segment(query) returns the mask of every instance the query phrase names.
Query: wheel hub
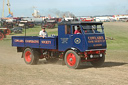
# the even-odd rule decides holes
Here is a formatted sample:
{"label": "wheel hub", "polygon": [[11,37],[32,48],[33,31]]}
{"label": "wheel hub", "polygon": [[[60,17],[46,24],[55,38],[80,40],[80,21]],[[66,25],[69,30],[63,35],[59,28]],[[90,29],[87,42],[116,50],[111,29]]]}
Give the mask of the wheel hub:
{"label": "wheel hub", "polygon": [[74,59],[71,58],[68,60],[72,61]]}
{"label": "wheel hub", "polygon": [[73,66],[76,64],[76,58],[74,54],[73,53],[69,53],[67,56],[67,61],[68,65]]}

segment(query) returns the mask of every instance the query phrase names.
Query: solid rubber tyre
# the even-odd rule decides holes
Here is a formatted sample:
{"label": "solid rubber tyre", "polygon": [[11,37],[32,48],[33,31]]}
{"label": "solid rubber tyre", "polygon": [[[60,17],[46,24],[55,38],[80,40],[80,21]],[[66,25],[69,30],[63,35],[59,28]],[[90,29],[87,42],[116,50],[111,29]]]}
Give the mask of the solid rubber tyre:
{"label": "solid rubber tyre", "polygon": [[97,60],[91,61],[91,63],[94,67],[98,67],[102,66],[105,60],[105,54],[102,54],[104,55]]}
{"label": "solid rubber tyre", "polygon": [[79,68],[80,66],[81,58],[76,52],[72,50],[68,50],[65,54],[64,60],[66,65],[70,68],[75,69]]}
{"label": "solid rubber tyre", "polygon": [[30,48],[27,48],[24,50],[23,57],[26,64],[35,65],[38,63],[39,59],[39,53],[36,51]]}

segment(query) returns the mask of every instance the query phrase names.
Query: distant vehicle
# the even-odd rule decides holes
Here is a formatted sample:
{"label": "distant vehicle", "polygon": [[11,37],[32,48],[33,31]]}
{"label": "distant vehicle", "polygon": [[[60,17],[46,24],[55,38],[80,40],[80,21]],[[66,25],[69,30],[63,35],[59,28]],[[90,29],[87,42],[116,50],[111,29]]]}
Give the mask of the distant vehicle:
{"label": "distant vehicle", "polygon": [[33,28],[34,26],[34,21],[28,21],[27,24],[28,28]]}
{"label": "distant vehicle", "polygon": [[97,22],[110,22],[110,18],[108,17],[96,17],[95,20]]}
{"label": "distant vehicle", "polygon": [[119,21],[128,22],[128,18],[120,18]]}
{"label": "distant vehicle", "polygon": [[48,28],[54,28],[55,26],[56,23],[57,25],[57,21],[54,19],[47,19],[49,20],[45,20],[42,22],[42,26]]}
{"label": "distant vehicle", "polygon": [[[58,24],[58,36],[53,36],[44,38],[36,36],[13,36],[12,39],[12,46],[18,47],[17,48],[17,52],[22,52],[22,58],[24,58],[25,63],[30,65],[37,64],[39,60],[44,58],[48,61],[56,61],[60,58],[64,60],[65,64],[70,68],[71,68],[75,69],[80,67],[80,63],[83,62],[90,62],[94,67],[98,67],[102,65],[103,64],[105,60],[106,48],[107,48],[104,31],[103,24],[102,22],[85,22],[74,21],[70,22],[62,22]],[[80,32],[78,34],[74,34],[75,31],[77,31],[76,28],[79,29]]]}
{"label": "distant vehicle", "polygon": [[85,22],[90,21],[94,21],[94,19],[89,17],[85,17],[87,18],[80,18],[81,21]]}
{"label": "distant vehicle", "polygon": [[26,25],[27,21],[20,21],[18,26],[24,28],[25,28],[25,23]]}
{"label": "distant vehicle", "polygon": [[17,33],[22,33],[23,28],[19,27],[16,27],[12,29],[12,32]]}
{"label": "distant vehicle", "polygon": [[35,25],[41,25],[42,24],[43,18],[37,18],[30,17],[26,18],[22,18],[23,21],[27,21],[30,22],[28,21],[33,21]]}
{"label": "distant vehicle", "polygon": [[80,21],[75,17],[65,17],[61,20],[64,21]]}
{"label": "distant vehicle", "polygon": [[26,28],[33,28],[34,26],[34,21],[20,21],[18,26],[24,28],[25,28],[26,25]]}
{"label": "distant vehicle", "polygon": [[1,25],[1,27],[5,28],[9,28],[9,29],[13,28],[13,21],[11,20],[2,19],[0,23]]}
{"label": "distant vehicle", "polygon": [[2,30],[4,33],[4,35],[8,35],[12,32],[11,31],[10,29],[14,27],[13,26],[12,22],[7,22],[3,20],[0,22],[0,25],[1,23],[0,30]]}

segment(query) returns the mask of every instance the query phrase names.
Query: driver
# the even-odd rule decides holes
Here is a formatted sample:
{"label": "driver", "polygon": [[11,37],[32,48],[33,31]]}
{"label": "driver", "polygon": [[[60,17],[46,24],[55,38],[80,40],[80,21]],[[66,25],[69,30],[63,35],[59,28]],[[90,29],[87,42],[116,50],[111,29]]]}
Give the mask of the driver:
{"label": "driver", "polygon": [[75,30],[74,34],[81,34],[80,26],[79,28],[78,26],[77,30]]}

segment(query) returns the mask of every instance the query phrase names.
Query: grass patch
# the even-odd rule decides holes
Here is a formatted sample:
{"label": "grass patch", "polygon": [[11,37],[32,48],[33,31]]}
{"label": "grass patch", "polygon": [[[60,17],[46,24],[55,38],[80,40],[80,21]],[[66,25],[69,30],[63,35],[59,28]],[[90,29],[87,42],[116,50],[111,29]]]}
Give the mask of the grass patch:
{"label": "grass patch", "polygon": [[105,23],[104,24],[106,37],[111,37],[115,40],[107,40],[108,49],[111,50],[127,50],[128,52],[128,47],[127,49],[128,45],[127,42],[128,44],[128,32],[127,34],[128,30],[127,26],[128,28],[128,23],[126,22],[107,22]]}

